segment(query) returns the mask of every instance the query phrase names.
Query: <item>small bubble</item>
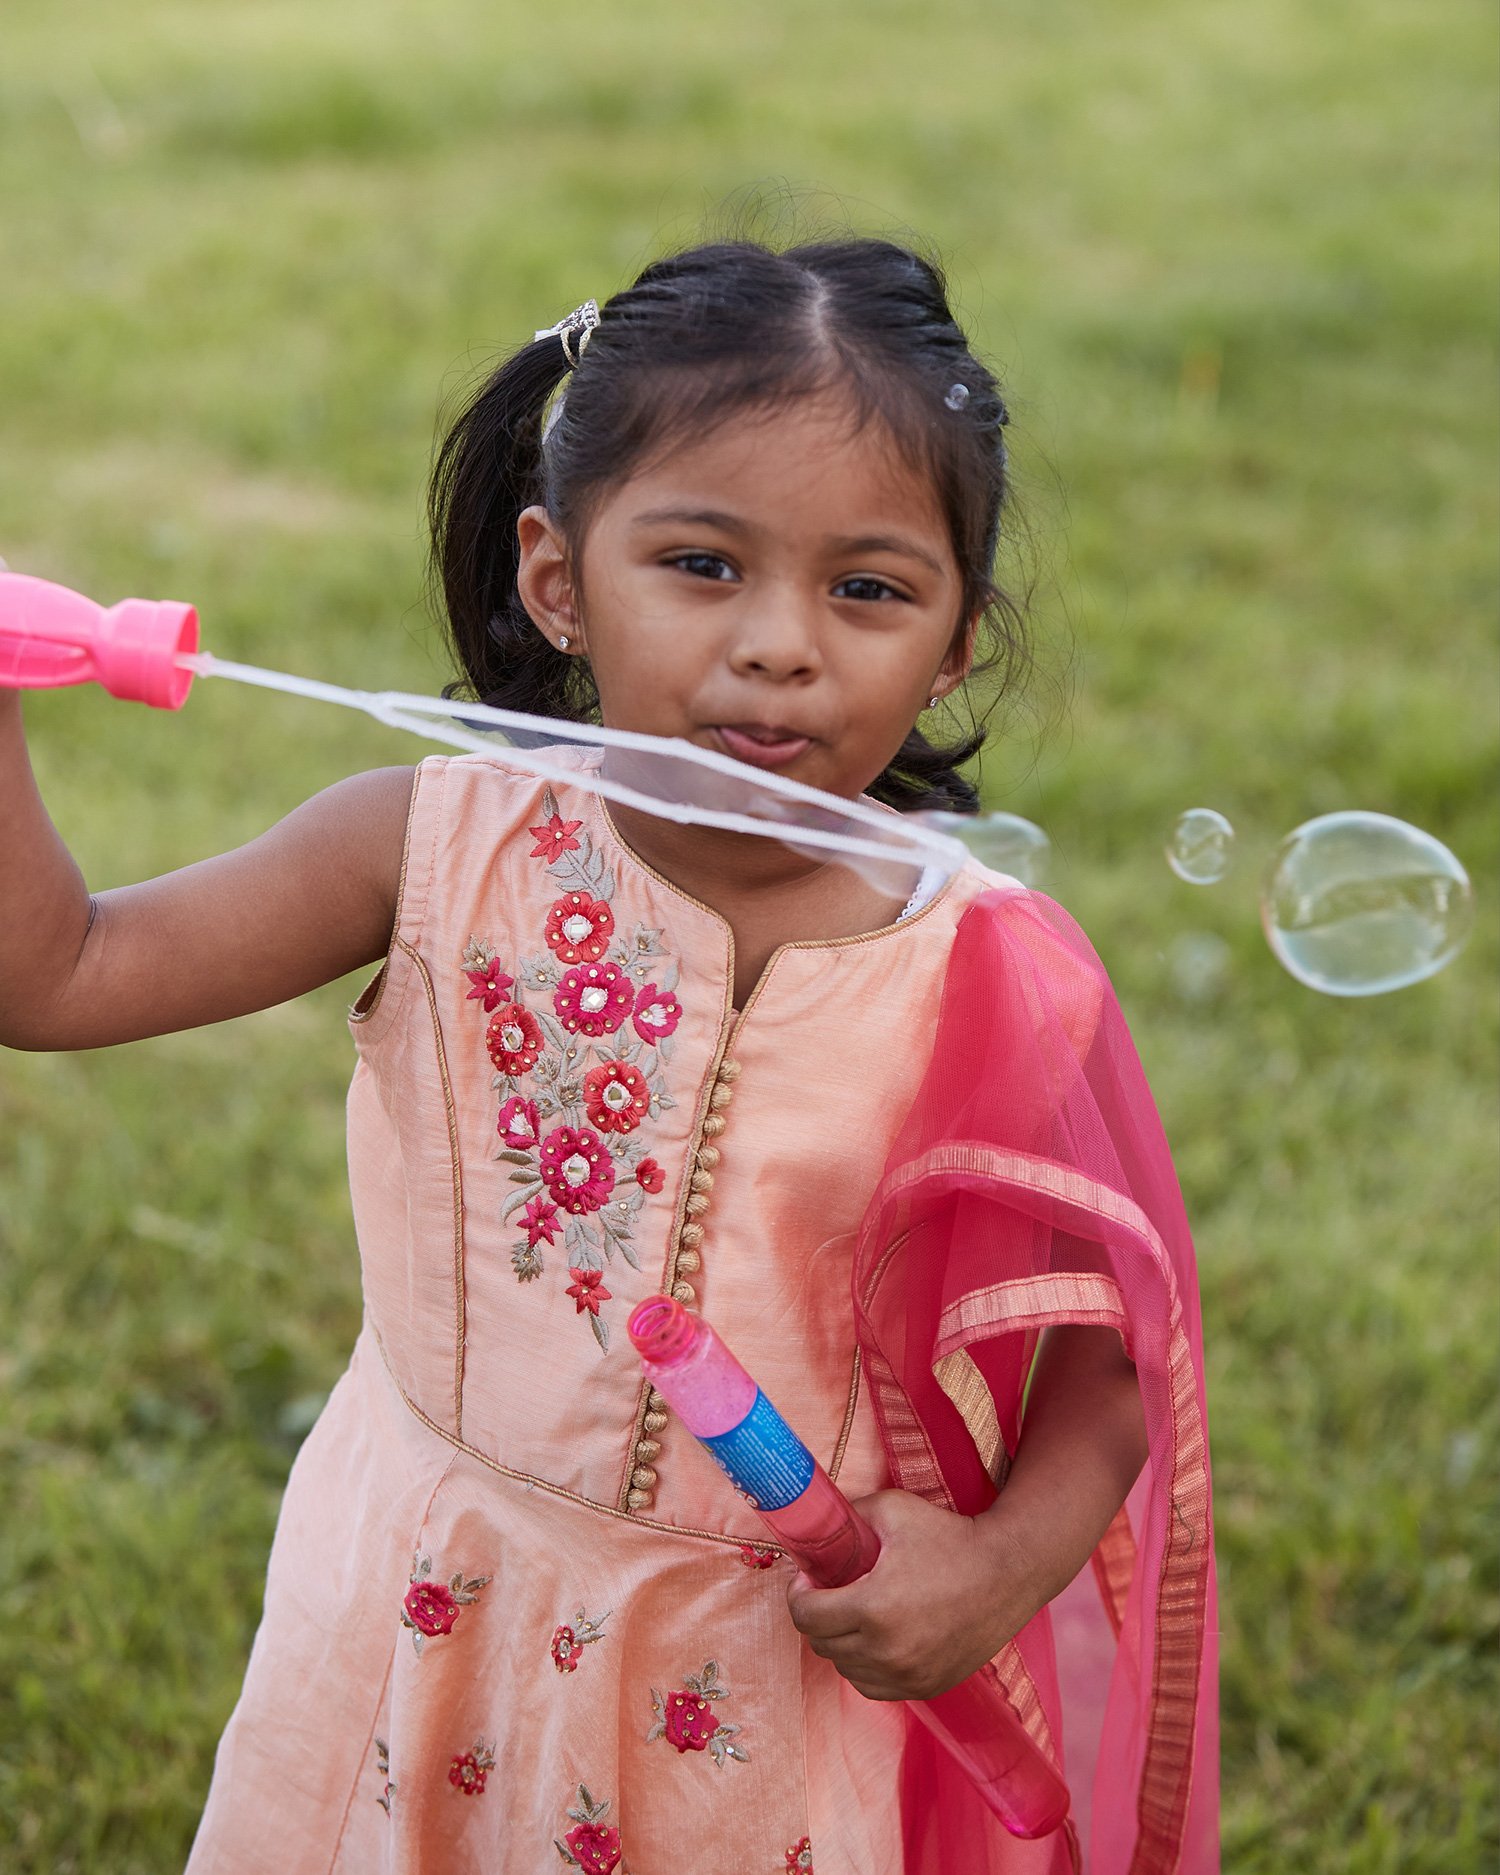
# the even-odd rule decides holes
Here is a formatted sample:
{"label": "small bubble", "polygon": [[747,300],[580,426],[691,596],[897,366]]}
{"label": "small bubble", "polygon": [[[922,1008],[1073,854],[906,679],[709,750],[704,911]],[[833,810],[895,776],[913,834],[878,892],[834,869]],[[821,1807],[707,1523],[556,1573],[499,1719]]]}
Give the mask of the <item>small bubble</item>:
{"label": "small bubble", "polygon": [[948,390],[943,401],[950,411],[959,412],[966,408],[970,400],[970,392],[967,386],[961,383],[955,383]]}
{"label": "small bubble", "polygon": [[1051,843],[1043,830],[1023,817],[1003,812],[972,816],[943,812],[926,812],[919,816],[923,823],[962,841],[983,866],[1011,877],[1027,887],[1038,889],[1046,882]]}
{"label": "small bubble", "polygon": [[1452,1435],[1448,1448],[1446,1470],[1449,1487],[1460,1488],[1467,1484],[1474,1475],[1481,1453],[1479,1434],[1472,1429],[1465,1429]]}
{"label": "small bubble", "polygon": [[1231,952],[1226,940],[1214,934],[1203,932],[1185,932],[1175,938],[1169,948],[1167,963],[1174,989],[1183,1002],[1193,1005],[1205,1004],[1217,998],[1227,981]]}
{"label": "small bubble", "polygon": [[1166,849],[1166,857],[1174,873],[1188,883],[1203,885],[1215,883],[1224,877],[1230,866],[1233,854],[1234,830],[1223,814],[1207,808],[1196,808],[1184,812],[1178,819]]}
{"label": "small bubble", "polygon": [[1411,985],[1437,973],[1457,955],[1467,939],[1473,915],[1472,888],[1462,865],[1438,839],[1396,818],[1366,811],[1342,811],[1313,819],[1287,835],[1267,872],[1261,895],[1262,924],[1272,951],[1291,975],[1308,987],[1339,997],[1376,995]]}

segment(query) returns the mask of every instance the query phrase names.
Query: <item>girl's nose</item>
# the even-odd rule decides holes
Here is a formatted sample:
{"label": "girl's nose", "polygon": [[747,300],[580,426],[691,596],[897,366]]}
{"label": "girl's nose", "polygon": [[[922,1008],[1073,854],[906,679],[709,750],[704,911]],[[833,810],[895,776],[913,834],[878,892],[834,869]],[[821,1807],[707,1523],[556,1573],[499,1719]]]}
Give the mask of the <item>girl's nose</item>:
{"label": "girl's nose", "polygon": [[748,609],[736,621],[736,633],[730,652],[730,662],[737,673],[781,682],[816,676],[822,663],[815,626],[806,602],[784,592],[766,596],[764,603]]}

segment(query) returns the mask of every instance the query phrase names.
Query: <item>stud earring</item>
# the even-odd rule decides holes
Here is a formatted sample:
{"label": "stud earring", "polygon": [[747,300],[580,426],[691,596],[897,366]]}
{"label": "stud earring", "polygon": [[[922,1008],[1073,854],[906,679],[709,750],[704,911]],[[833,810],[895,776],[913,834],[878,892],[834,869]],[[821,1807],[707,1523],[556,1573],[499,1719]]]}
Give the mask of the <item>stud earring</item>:
{"label": "stud earring", "polygon": [[931,698],[930,697],[928,707],[931,709],[936,708],[939,701],[938,697],[935,696]]}
{"label": "stud earring", "polygon": [[558,648],[565,652],[568,650],[571,640],[567,635],[560,635],[558,642]]}

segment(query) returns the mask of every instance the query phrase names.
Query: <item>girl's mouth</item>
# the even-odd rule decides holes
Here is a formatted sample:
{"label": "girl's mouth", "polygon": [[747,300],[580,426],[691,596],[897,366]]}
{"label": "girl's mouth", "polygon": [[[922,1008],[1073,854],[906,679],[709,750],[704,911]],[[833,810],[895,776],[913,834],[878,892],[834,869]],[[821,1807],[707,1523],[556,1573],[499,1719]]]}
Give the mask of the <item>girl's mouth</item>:
{"label": "girl's mouth", "polygon": [[761,768],[777,768],[789,764],[811,746],[812,738],[794,734],[785,728],[753,724],[743,724],[736,726],[717,725],[716,732],[726,752],[735,759]]}

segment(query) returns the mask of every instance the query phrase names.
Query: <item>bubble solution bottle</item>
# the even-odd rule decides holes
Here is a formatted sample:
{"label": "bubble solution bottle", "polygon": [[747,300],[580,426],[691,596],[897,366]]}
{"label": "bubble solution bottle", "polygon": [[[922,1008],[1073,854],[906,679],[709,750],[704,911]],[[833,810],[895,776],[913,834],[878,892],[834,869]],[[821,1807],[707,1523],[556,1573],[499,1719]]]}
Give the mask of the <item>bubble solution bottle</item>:
{"label": "bubble solution bottle", "polygon": [[[650,1382],[714,1458],[788,1552],[819,1587],[841,1587],[870,1571],[879,1556],[879,1540],[715,1331],[671,1296],[655,1296],[636,1306],[626,1326]],[[1021,1725],[998,1683],[981,1671],[931,1700],[908,1702],[908,1708],[960,1762],[1009,1832],[1024,1839],[1046,1836],[1059,1826],[1070,1808],[1067,1787]]]}
{"label": "bubble solution bottle", "polygon": [[179,660],[198,648],[198,621],[194,607],[176,602],[127,599],[106,610],[85,596],[53,582],[0,570],[0,688],[54,688],[96,680],[114,696],[166,709],[178,709],[186,699],[194,676]]}

